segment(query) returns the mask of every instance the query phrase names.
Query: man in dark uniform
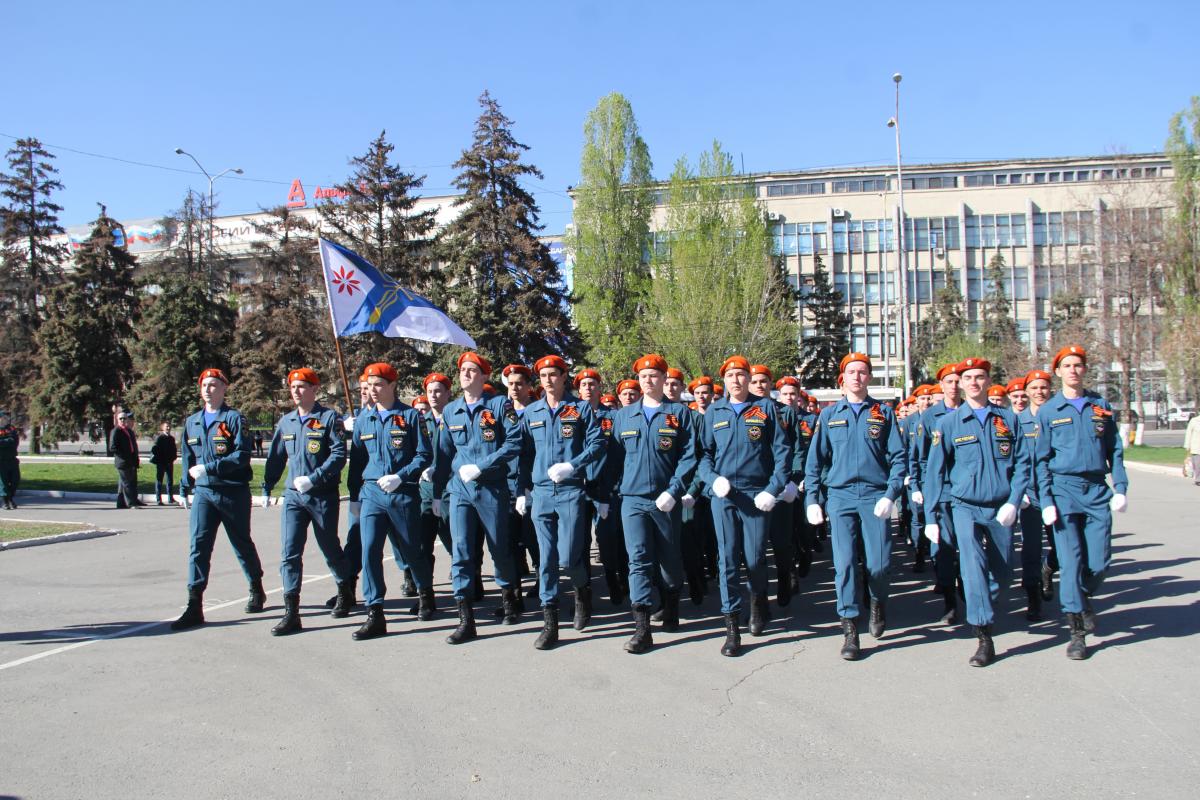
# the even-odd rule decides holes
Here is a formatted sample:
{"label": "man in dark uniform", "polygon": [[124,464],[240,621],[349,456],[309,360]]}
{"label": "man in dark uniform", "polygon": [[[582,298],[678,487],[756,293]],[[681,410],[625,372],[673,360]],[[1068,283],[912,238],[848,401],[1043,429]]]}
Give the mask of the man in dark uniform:
{"label": "man in dark uniform", "polygon": [[118,475],[118,484],[116,508],[120,509],[141,507],[147,505],[138,497],[137,484],[137,471],[140,464],[139,452],[134,427],[134,416],[131,411],[124,409],[118,413],[117,426],[113,429],[110,439],[110,449]]}
{"label": "man in dark uniform", "polygon": [[155,483],[156,505],[163,506],[162,495],[164,491],[168,496],[168,503],[174,504],[173,467],[178,457],[178,449],[177,442],[171,431],[170,423],[163,422],[152,446],[152,455],[150,461],[155,467]]}
{"label": "man in dark uniform", "polygon": [[[680,502],[684,509],[684,529],[682,546],[685,570],[689,572],[689,586],[693,586],[692,575],[695,574],[701,597],[697,598],[693,592],[692,600],[701,602],[708,590],[707,579],[718,579],[718,547],[711,509],[710,495],[697,470],[686,493]],[[703,423],[703,417],[714,400],[713,379],[709,376],[703,375],[692,380],[687,386],[695,399],[689,407],[694,416],[694,426],[699,433]]]}
{"label": "man in dark uniform", "polygon": [[599,422],[605,443],[605,453],[588,467],[587,489],[594,511],[594,534],[610,600],[616,606],[620,606],[629,590],[629,563],[620,521],[619,493],[615,486],[601,484],[611,480],[611,475],[604,470],[607,457],[607,444],[612,440],[613,412],[600,404],[602,383],[600,374],[594,369],[584,368],[575,375],[573,383],[580,398],[589,403]]}
{"label": "man in dark uniform", "polygon": [[793,505],[798,496],[798,482],[803,482],[803,476],[795,472],[795,463],[797,416],[791,405],[771,398],[773,375],[768,366],[761,364],[751,364],[749,387],[752,395],[770,400],[775,404],[778,416],[779,425],[783,429],[789,450],[787,471],[788,481],[776,500],[776,505],[770,513],[769,534],[777,572],[777,603],[781,608],[789,605],[793,590],[791,578],[795,558],[793,547]]}
{"label": "man in dark uniform", "polygon": [[242,415],[224,403],[228,380],[220,369],[205,369],[198,378],[203,407],[186,419],[183,431],[181,493],[184,509],[190,509],[191,542],[189,560],[189,597],[185,612],[170,625],[173,630],[183,630],[203,624],[203,594],[208,584],[210,563],[218,526],[223,526],[251,587],[245,613],[262,613],[266,598],[262,583],[263,571],[259,555],[250,535],[250,432]]}
{"label": "man in dark uniform", "polygon": [[11,424],[11,419],[7,411],[0,411],[0,495],[5,509],[16,509],[15,495],[19,487],[20,479],[20,472],[19,461],[17,454],[20,436],[20,429]]}

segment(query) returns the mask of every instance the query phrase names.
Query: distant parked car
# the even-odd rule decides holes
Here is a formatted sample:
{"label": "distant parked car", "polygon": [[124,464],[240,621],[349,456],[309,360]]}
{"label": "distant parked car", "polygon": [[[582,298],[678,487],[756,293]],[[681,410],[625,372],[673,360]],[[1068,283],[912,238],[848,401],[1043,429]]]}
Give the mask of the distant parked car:
{"label": "distant parked car", "polygon": [[1196,408],[1189,406],[1183,407],[1171,408],[1167,415],[1167,419],[1168,423],[1185,423],[1191,419],[1196,413]]}

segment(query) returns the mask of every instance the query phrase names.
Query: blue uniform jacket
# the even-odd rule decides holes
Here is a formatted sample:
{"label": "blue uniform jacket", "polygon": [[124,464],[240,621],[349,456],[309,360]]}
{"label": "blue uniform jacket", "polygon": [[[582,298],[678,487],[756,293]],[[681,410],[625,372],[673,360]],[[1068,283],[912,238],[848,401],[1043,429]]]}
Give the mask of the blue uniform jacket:
{"label": "blue uniform jacket", "polygon": [[1033,413],[1030,406],[1017,414],[1018,422],[1021,428],[1021,434],[1028,452],[1030,464],[1029,481],[1025,494],[1029,499],[1032,506],[1041,507],[1037,487],[1036,464],[1038,434],[1039,430],[1037,418]]}
{"label": "blue uniform jacket", "polygon": [[520,419],[520,424],[523,452],[518,486],[522,492],[535,487],[550,488],[556,486],[547,474],[548,467],[556,463],[570,462],[575,472],[557,486],[584,488],[587,480],[588,467],[603,455],[604,443],[600,422],[588,403],[568,393],[555,409],[551,409],[544,398],[529,405]]}
{"label": "blue uniform jacket", "polygon": [[798,484],[803,478],[803,464],[802,460],[797,466],[797,457],[798,415],[795,409],[780,401],[775,401],[779,424],[784,430],[789,451],[787,473],[788,480]]}
{"label": "blue uniform jacket", "polygon": [[446,489],[458,495],[473,494],[458,476],[458,468],[467,464],[475,464],[482,472],[475,482],[493,486],[507,485],[510,468],[518,459],[521,450],[520,423],[513,404],[506,396],[487,395],[471,410],[463,397],[451,401],[444,409],[442,419],[438,425],[433,488],[435,496],[441,496]]}
{"label": "blue uniform jacket", "polygon": [[817,493],[817,497],[826,498],[835,493],[847,494],[849,490],[870,489],[872,493],[880,493],[894,501],[902,492],[905,464],[903,448],[892,409],[867,395],[861,410],[857,415],[844,398],[821,411],[806,462],[806,490]]}
{"label": "blue uniform jacket", "polygon": [[611,475],[606,469],[609,450],[611,443],[615,411],[602,407],[593,409],[600,427],[603,445],[600,457],[590,464],[587,471],[587,488],[589,496],[600,502],[609,502],[615,490],[611,482]]}
{"label": "blue uniform jacket", "polygon": [[697,468],[699,459],[697,433],[691,411],[683,403],[664,399],[647,420],[641,400],[614,412],[606,468],[608,486],[616,484],[622,497],[629,496],[657,498],[664,490],[677,499],[688,493],[689,484]]}
{"label": "blue uniform jacket", "polygon": [[1008,502],[1018,509],[1029,482],[1031,455],[1015,414],[1008,409],[987,405],[985,421],[982,425],[969,405],[965,403],[942,416],[932,435],[925,481],[925,503],[931,506],[952,500],[979,506],[997,506]]}
{"label": "blue uniform jacket", "polygon": [[188,471],[193,465],[204,464],[207,473],[194,484],[211,488],[248,486],[252,473],[250,464],[251,438],[243,417],[239,412],[223,404],[206,430],[204,423],[203,408],[190,416],[185,420],[181,448],[182,477],[179,484],[185,493],[194,486]]}
{"label": "blue uniform jacket", "polygon": [[290,412],[282,417],[274,432],[266,460],[262,491],[268,495],[281,477],[286,463],[290,480],[305,475],[313,481],[312,494],[339,490],[341,473],[346,463],[346,450],[340,416],[336,411],[316,404],[308,417],[302,423],[298,409]]}
{"label": "blue uniform jacket", "polygon": [[1123,494],[1127,492],[1128,478],[1123,463],[1123,448],[1111,407],[1104,399],[1089,393],[1081,413],[1076,410],[1060,391],[1053,396],[1040,408],[1036,418],[1039,425],[1036,462],[1038,490],[1043,505],[1053,505],[1052,475],[1071,475],[1102,483],[1107,474],[1111,473],[1114,492]]}
{"label": "blue uniform jacket", "polygon": [[944,401],[940,401],[919,414],[909,428],[910,434],[907,455],[907,465],[911,489],[927,494],[928,490],[924,486],[925,472],[931,446],[932,434],[937,427],[942,417],[954,410],[946,406]]}
{"label": "blue uniform jacket", "polygon": [[698,473],[708,488],[717,477],[724,476],[735,490],[752,495],[765,490],[775,496],[781,493],[788,480],[790,452],[785,431],[779,423],[774,399],[754,398],[737,414],[726,396],[711,403],[703,417],[701,432],[702,455]]}
{"label": "blue uniform jacket", "polygon": [[396,474],[404,485],[416,487],[421,474],[432,462],[431,444],[419,412],[401,401],[396,401],[392,408],[383,413],[377,409],[363,410],[355,420],[349,462],[348,486],[352,500],[357,500],[362,486],[365,482],[373,482],[387,474]]}

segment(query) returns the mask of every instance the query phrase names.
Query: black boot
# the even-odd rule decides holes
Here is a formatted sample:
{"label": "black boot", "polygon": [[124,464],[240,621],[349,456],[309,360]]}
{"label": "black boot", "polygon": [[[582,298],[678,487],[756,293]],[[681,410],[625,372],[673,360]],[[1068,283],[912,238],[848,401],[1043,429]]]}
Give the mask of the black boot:
{"label": "black boot", "polygon": [[182,615],[170,625],[170,630],[179,631],[203,625],[205,621],[203,613],[202,599],[203,595],[203,589],[196,587],[189,587],[187,605]]}
{"label": "black boot", "polygon": [[781,565],[777,572],[777,605],[782,608],[788,606],[793,593],[792,588],[790,571],[786,565]]}
{"label": "black boot", "polygon": [[1026,586],[1027,603],[1026,620],[1034,622],[1043,620],[1042,608],[1043,600],[1039,586]]}
{"label": "black boot", "polygon": [[291,593],[283,595],[284,607],[284,615],[278,624],[271,629],[272,635],[279,636],[296,633],[302,631],[302,624],[299,612],[299,593]]}
{"label": "black boot", "polygon": [[418,590],[418,606],[417,615],[419,620],[424,621],[428,621],[433,618],[436,607],[434,590],[430,588]]}
{"label": "black boot", "polygon": [[917,545],[913,570],[914,573],[921,573],[926,572],[927,556],[929,545],[929,540],[922,535]]}
{"label": "black boot", "polygon": [[737,613],[733,613],[725,615],[726,631],[726,639],[721,649],[721,654],[730,657],[735,657],[741,654],[741,644],[738,615]]}
{"label": "black boot", "polygon": [[387,632],[387,627],[382,604],[369,605],[367,617],[363,624],[351,635],[354,640],[366,640],[385,636]]}
{"label": "black boot", "polygon": [[574,629],[578,631],[583,631],[587,626],[590,621],[592,614],[592,590],[590,585],[576,588],[575,595],[575,604],[573,624]]}
{"label": "black boot", "polygon": [[338,593],[333,597],[334,603],[332,610],[331,616],[335,618],[344,618],[349,616],[356,604],[356,581],[352,579],[338,584]]}
{"label": "black boot", "polygon": [[688,571],[687,576],[687,580],[689,592],[689,598],[694,605],[701,605],[707,592],[707,587],[701,569],[693,569]]}
{"label": "black boot", "polygon": [[870,609],[869,630],[872,637],[876,639],[881,638],[886,629],[886,606],[885,601],[872,599],[870,603]]}
{"label": "black boot", "polygon": [[1085,633],[1092,634],[1096,632],[1096,615],[1093,609],[1091,597],[1085,594],[1083,600],[1082,622]]}
{"label": "black boot", "polygon": [[517,589],[511,586],[501,590],[501,598],[500,615],[504,625],[513,625],[518,624],[521,612],[518,607],[520,600],[519,586]]}
{"label": "black boot", "polygon": [[795,579],[792,583],[794,592],[798,587],[798,579],[807,577],[810,572],[813,559],[811,550],[806,547],[803,547],[797,550],[797,555],[795,575]]}
{"label": "black boot", "polygon": [[401,592],[403,597],[411,598],[417,596],[417,589],[412,574],[411,569],[405,569],[403,575],[403,582]]}
{"label": "black boot", "polygon": [[633,636],[624,646],[626,652],[634,654],[641,654],[650,650],[653,644],[650,626],[650,606],[637,605],[632,608],[635,625],[635,630]]}
{"label": "black boot", "polygon": [[662,629],[667,632],[674,632],[678,630],[680,622],[679,613],[680,593],[677,588],[676,590],[665,590],[664,599],[662,625]]}
{"label": "black boot", "polygon": [[1066,616],[1071,637],[1066,652],[1068,658],[1072,660],[1085,660],[1088,655],[1086,645],[1086,633],[1082,615],[1068,612]]}
{"label": "black boot", "polygon": [[625,596],[624,590],[621,582],[616,572],[612,570],[605,570],[605,577],[608,593],[612,605],[618,607],[624,602]]}
{"label": "black boot", "polygon": [[983,626],[976,626],[976,632],[978,643],[978,647],[975,653],[969,660],[970,665],[976,667],[984,667],[994,662],[995,654],[994,646],[991,634],[992,629],[991,625],[985,625]]}
{"label": "black boot", "polygon": [[763,635],[766,623],[770,620],[768,604],[768,599],[766,593],[759,593],[753,595],[751,599],[751,614],[749,624],[749,629],[752,636],[759,636]]}
{"label": "black boot", "polygon": [[477,637],[472,601],[465,599],[457,601],[459,620],[457,628],[445,640],[450,644],[460,644],[471,640]]}
{"label": "black boot", "polygon": [[244,609],[244,613],[260,613],[264,611],[266,596],[261,577],[252,581],[250,585],[248,601]]}
{"label": "black boot", "polygon": [[956,591],[952,587],[943,591],[944,612],[940,619],[943,624],[950,625],[954,624],[957,619],[958,604]]}
{"label": "black boot", "polygon": [[1041,579],[1041,584],[1040,588],[1042,599],[1047,602],[1053,600],[1053,570],[1049,562],[1047,561],[1042,564]]}
{"label": "black boot", "polygon": [[485,595],[482,576],[481,572],[477,572],[472,581],[473,598],[474,602],[482,602]]}
{"label": "black boot", "polygon": [[543,607],[543,614],[544,618],[543,627],[534,644],[535,649],[542,650],[552,649],[557,643],[559,639],[559,614],[557,605],[548,605]]}
{"label": "black boot", "polygon": [[852,661],[858,659],[860,654],[860,645],[856,622],[856,618],[842,618],[841,621],[844,640],[841,650],[841,657],[845,660]]}

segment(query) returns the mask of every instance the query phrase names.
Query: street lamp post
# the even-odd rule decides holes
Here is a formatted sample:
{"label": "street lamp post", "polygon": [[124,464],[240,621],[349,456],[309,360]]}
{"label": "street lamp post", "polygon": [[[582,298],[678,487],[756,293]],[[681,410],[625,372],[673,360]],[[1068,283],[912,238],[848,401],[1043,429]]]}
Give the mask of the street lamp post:
{"label": "street lamp post", "polygon": [[905,395],[909,394],[909,385],[911,378],[911,358],[908,287],[908,266],[905,235],[905,220],[899,115],[901,74],[897,72],[892,77],[895,84],[895,115],[887,121],[887,126],[894,129],[895,134],[897,169],[898,209],[898,239],[899,255],[898,259],[900,283],[900,317],[904,372],[902,387]]}
{"label": "street lamp post", "polygon": [[214,197],[214,190],[213,185],[216,180],[225,175],[231,173],[241,175],[244,170],[234,167],[228,168],[218,173],[214,176],[209,173],[192,154],[181,148],[176,148],[174,152],[178,155],[185,155],[191,159],[206,177],[208,181],[208,228],[207,243],[209,256],[208,260],[209,268],[209,286],[211,292],[213,281],[213,271],[212,260],[214,229],[213,209]]}

